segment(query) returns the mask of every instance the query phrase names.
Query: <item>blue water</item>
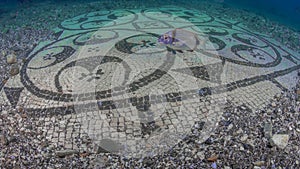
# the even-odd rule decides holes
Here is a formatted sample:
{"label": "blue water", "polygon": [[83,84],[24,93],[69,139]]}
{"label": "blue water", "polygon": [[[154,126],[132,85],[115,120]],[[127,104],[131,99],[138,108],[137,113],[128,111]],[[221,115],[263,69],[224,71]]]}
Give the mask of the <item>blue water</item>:
{"label": "blue water", "polygon": [[[256,13],[269,19],[280,23],[290,27],[300,32],[300,0],[289,0],[285,1],[281,0],[207,0],[212,1],[216,3],[221,3],[233,7],[237,8],[242,9]],[[36,3],[39,2],[43,2],[43,0],[0,0],[0,13],[4,11],[3,9],[7,10],[15,8],[20,4],[24,4],[28,2]],[[47,1],[59,2],[63,2],[65,1],[72,2],[71,0],[49,0]],[[80,1],[85,2],[96,1],[94,0],[72,0],[75,1]],[[173,0],[179,4],[183,1],[187,2],[186,0]],[[135,0],[140,2],[144,3],[142,0]],[[152,4],[145,0],[145,4],[147,3]],[[166,2],[165,0],[161,2]],[[193,4],[190,5],[193,7]],[[114,0],[117,1],[119,0]],[[110,1],[105,1],[108,2]]]}
{"label": "blue water", "polygon": [[247,0],[249,1],[241,0],[224,0],[224,2],[223,3],[240,8],[255,12],[268,18],[286,25],[292,27],[297,30],[300,31],[300,0],[286,0],[288,1],[280,0]]}

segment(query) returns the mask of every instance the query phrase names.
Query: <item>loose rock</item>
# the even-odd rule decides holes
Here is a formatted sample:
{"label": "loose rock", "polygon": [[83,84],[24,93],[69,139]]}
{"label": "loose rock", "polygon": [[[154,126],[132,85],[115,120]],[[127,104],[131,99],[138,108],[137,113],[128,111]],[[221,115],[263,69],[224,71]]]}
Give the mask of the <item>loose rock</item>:
{"label": "loose rock", "polygon": [[217,155],[214,155],[212,156],[206,159],[208,160],[206,161],[213,162],[217,161],[218,157]]}
{"label": "loose rock", "polygon": [[282,149],[283,149],[287,146],[289,139],[289,135],[283,134],[277,134],[273,135],[272,139],[272,143],[276,145],[278,147]]}
{"label": "loose rock", "polygon": [[4,135],[0,135],[0,141],[1,145],[7,145],[8,144],[8,140],[7,139]]}
{"label": "loose rock", "polygon": [[10,69],[10,74],[11,76],[15,76],[15,75],[19,74],[19,66],[17,64],[13,64]]}
{"label": "loose rock", "polygon": [[265,161],[257,161],[253,163],[253,165],[258,166],[260,167],[265,165]]}
{"label": "loose rock", "polygon": [[17,62],[17,58],[15,54],[10,54],[6,56],[7,60],[8,65],[9,64],[13,64]]}
{"label": "loose rock", "polygon": [[76,154],[79,152],[76,150],[62,150],[60,151],[56,151],[56,156],[61,157],[61,158],[71,155]]}
{"label": "loose rock", "polygon": [[272,124],[270,123],[265,123],[264,128],[264,136],[269,139],[270,138],[272,137]]}

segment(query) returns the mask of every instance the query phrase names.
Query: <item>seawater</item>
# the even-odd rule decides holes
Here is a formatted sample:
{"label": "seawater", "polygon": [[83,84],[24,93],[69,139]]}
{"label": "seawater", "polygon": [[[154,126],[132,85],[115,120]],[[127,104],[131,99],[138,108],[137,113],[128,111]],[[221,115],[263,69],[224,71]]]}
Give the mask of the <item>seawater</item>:
{"label": "seawater", "polygon": [[291,27],[299,31],[300,31],[300,0],[286,0],[288,1],[280,0],[224,0],[223,4],[224,3],[228,5],[243,9],[249,10],[250,12],[254,12],[265,17],[274,21],[276,21]]}
{"label": "seawater", "polygon": [[[300,31],[300,0],[290,0],[286,1],[280,0],[207,0],[206,1],[224,4],[224,5],[246,10],[252,12],[256,13],[259,15],[276,22],[286,25],[295,30]],[[44,2],[49,2],[62,3],[66,2],[71,4],[80,2],[84,3],[96,1],[94,0],[46,0],[48,1],[40,0],[0,0],[0,18],[2,13],[10,11],[8,10],[16,9],[21,4],[34,5],[34,3],[40,4]],[[167,5],[171,2],[179,6],[183,3],[190,3],[191,8],[197,6],[197,2],[202,1],[206,0],[190,0],[189,1],[183,0],[175,0],[171,1],[167,0],[127,0],[129,4],[130,3],[134,3],[152,6],[154,4],[158,2],[161,4]],[[126,0],[115,0],[114,2],[119,1],[127,3]],[[105,0],[101,0],[109,3],[113,1]],[[118,7],[122,9],[122,6]]]}

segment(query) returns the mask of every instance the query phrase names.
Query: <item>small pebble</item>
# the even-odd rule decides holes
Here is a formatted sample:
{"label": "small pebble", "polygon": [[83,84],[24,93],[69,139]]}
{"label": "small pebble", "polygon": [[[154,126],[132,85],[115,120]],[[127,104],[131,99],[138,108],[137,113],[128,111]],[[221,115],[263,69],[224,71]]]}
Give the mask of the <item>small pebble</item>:
{"label": "small pebble", "polygon": [[211,167],[214,169],[218,168],[217,167],[217,165],[214,161],[214,163],[212,163]]}

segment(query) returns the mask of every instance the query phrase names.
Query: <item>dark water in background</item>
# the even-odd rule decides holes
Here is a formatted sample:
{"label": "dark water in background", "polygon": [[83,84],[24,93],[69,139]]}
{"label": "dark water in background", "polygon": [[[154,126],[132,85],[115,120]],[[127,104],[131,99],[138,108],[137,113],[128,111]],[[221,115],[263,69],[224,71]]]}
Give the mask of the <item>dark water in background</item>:
{"label": "dark water in background", "polygon": [[270,19],[281,23],[300,31],[300,0],[224,0],[223,4],[224,3],[233,6],[251,11]]}
{"label": "dark water in background", "polygon": [[[280,23],[290,27],[300,32],[300,0],[285,0],[287,1],[281,0],[209,0],[209,1],[222,4],[241,9],[256,13],[269,19]],[[2,11],[8,11],[11,9],[16,9],[18,5],[22,3],[25,4],[30,1],[33,3],[43,2],[46,0],[0,0],[0,9],[6,9]],[[66,2],[71,3],[74,1],[91,2],[96,0],[47,0],[54,2]],[[178,6],[183,1],[186,3],[186,0],[174,0],[173,2],[178,2]],[[128,0],[131,1],[138,1],[143,3],[142,0]],[[149,0],[145,0],[145,3],[149,3]],[[191,3],[191,7],[193,7],[193,3]],[[113,1],[119,1],[115,0]],[[127,0],[122,0],[125,1]]]}

